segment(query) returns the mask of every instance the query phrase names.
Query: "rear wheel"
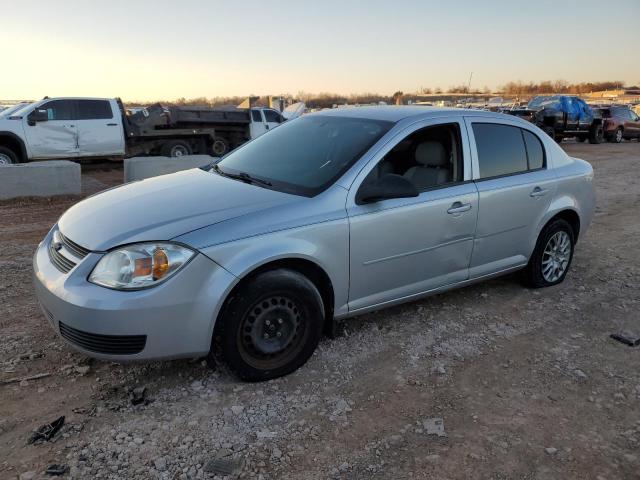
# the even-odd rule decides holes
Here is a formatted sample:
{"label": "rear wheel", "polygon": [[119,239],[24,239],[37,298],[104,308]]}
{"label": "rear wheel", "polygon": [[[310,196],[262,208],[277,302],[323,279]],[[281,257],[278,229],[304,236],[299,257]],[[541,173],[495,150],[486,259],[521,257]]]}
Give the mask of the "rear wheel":
{"label": "rear wheel", "polygon": [[623,139],[623,131],[622,127],[618,127],[615,132],[614,136],[612,137],[612,141],[616,143],[621,143]]}
{"label": "rear wheel", "polygon": [[565,220],[558,218],[549,223],[540,234],[536,246],[527,266],[524,271],[524,278],[527,284],[534,288],[548,287],[561,283],[564,279],[571,265],[575,242],[575,237],[572,227]]}
{"label": "rear wheel", "polygon": [[591,129],[589,139],[589,143],[594,144],[599,144],[603,142],[604,140],[604,135],[603,126],[599,124],[600,125],[596,125]]}
{"label": "rear wheel", "polygon": [[227,140],[221,137],[215,137],[211,148],[212,154],[217,157],[220,157],[226,154],[230,149],[229,144]]}
{"label": "rear wheel", "polygon": [[321,336],[324,318],[324,307],[320,293],[314,284],[305,276],[295,271],[286,269],[279,269],[262,273],[240,286],[229,301],[220,319],[222,323],[216,333],[214,340],[213,349],[220,348],[223,358],[230,367],[241,379],[249,381],[263,381],[279,377],[293,372],[305,363],[313,353]]}
{"label": "rear wheel", "polygon": [[163,144],[161,150],[161,155],[168,157],[179,157],[193,154],[192,153],[192,149],[188,142],[180,140],[172,140],[174,141],[169,141]]}
{"label": "rear wheel", "polygon": [[0,166],[4,166],[16,164],[18,163],[18,158],[16,154],[10,149],[6,147],[0,146]]}

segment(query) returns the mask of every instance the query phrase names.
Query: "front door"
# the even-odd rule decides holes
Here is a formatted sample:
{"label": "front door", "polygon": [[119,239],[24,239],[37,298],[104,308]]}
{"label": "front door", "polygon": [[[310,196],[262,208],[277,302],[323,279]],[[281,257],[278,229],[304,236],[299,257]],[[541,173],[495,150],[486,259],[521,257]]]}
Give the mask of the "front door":
{"label": "front door", "polygon": [[26,138],[32,153],[32,158],[37,159],[60,158],[72,158],[78,156],[78,133],[75,119],[75,104],[73,100],[52,100],[35,108],[47,111],[47,120],[29,126],[27,118],[23,119]]}
{"label": "front door", "polygon": [[[478,210],[478,195],[474,182],[465,182],[466,175],[470,178],[467,141],[462,141],[463,128],[456,118],[442,124],[431,121],[429,126],[415,127],[395,138],[359,175],[350,190],[347,208],[350,226],[350,275],[349,310],[354,311],[391,302],[420,294],[441,286],[467,280]],[[402,175],[413,183],[420,193],[417,197],[385,200],[360,205],[354,200],[358,189],[363,183],[388,174]]]}
{"label": "front door", "polygon": [[267,127],[261,110],[257,109],[251,109],[251,118],[250,131],[252,140],[253,139],[258,137],[267,132]]}
{"label": "front door", "polygon": [[479,277],[526,264],[537,239],[537,230],[555,192],[556,180],[552,170],[547,169],[544,144],[534,132],[515,124],[493,123],[491,119],[477,119],[472,117],[467,119],[474,160],[474,177],[479,194],[479,212],[470,269],[470,278]]}

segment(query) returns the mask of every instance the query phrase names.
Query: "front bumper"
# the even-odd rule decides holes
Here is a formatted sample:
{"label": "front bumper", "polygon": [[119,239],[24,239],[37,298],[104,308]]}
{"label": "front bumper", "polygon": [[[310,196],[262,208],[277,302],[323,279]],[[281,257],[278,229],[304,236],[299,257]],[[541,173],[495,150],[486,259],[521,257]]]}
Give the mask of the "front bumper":
{"label": "front bumper", "polygon": [[116,291],[88,283],[87,278],[102,254],[91,252],[67,273],[63,273],[52,264],[48,251],[52,231],[38,247],[33,260],[33,276],[35,291],[44,313],[55,331],[76,349],[92,357],[115,361],[161,359],[201,356],[209,352],[215,320],[224,299],[235,281],[235,277],[204,255],[198,254],[181,270],[168,280],[152,288],[135,291]]}

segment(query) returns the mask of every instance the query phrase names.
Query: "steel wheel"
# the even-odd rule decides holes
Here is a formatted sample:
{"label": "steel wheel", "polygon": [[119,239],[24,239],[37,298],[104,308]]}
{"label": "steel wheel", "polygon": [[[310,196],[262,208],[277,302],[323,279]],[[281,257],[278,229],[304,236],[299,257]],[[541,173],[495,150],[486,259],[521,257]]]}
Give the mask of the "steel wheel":
{"label": "steel wheel", "polygon": [[273,295],[265,298],[254,304],[244,316],[241,327],[238,332],[238,349],[244,360],[256,368],[268,369],[287,361],[298,354],[305,341],[305,323],[300,309],[294,300],[284,295]]}
{"label": "steel wheel", "polygon": [[223,154],[227,153],[228,147],[226,143],[222,140],[218,139],[216,139],[213,144],[212,147],[212,151],[214,155],[219,157],[225,155]]}
{"label": "steel wheel", "polygon": [[571,256],[571,240],[565,231],[558,231],[550,238],[545,247],[542,257],[542,274],[545,280],[550,283],[556,282],[566,272]]}
{"label": "steel wheel", "polygon": [[186,146],[178,144],[172,147],[170,151],[171,157],[179,157],[189,155],[189,152]]}

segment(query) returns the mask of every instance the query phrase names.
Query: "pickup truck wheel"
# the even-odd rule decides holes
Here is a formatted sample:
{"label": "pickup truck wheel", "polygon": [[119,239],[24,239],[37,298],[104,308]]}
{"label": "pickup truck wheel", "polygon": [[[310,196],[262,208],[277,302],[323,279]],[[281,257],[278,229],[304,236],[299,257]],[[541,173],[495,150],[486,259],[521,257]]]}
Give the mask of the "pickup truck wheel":
{"label": "pickup truck wheel", "polygon": [[18,158],[16,154],[10,148],[0,146],[0,166],[5,166],[19,163],[18,162]]}
{"label": "pickup truck wheel", "polygon": [[222,323],[216,334],[212,348],[212,356],[216,347],[220,347],[222,356],[230,368],[242,379],[248,381],[263,381],[289,374],[304,364],[314,352],[321,337],[324,320],[324,307],[320,293],[313,283],[305,276],[295,271],[287,269],[279,269],[261,273],[240,286],[238,291],[233,293],[220,319]]}
{"label": "pickup truck wheel", "polygon": [[601,125],[596,125],[596,126],[592,128],[590,134],[589,139],[589,143],[594,144],[599,144],[603,142],[604,140],[604,135],[603,126]]}
{"label": "pickup truck wheel", "polygon": [[220,157],[226,154],[230,149],[229,144],[225,138],[219,137],[215,137],[212,145],[211,149],[213,156]]}
{"label": "pickup truck wheel", "polygon": [[179,157],[193,154],[190,146],[187,142],[178,140],[173,141],[169,141],[163,144],[161,150],[161,155],[168,157]]}
{"label": "pickup truck wheel", "polygon": [[570,267],[573,255],[575,240],[573,229],[564,219],[557,218],[544,227],[538,238],[535,248],[523,273],[525,282],[529,287],[538,288],[551,286],[561,283],[564,279]]}

